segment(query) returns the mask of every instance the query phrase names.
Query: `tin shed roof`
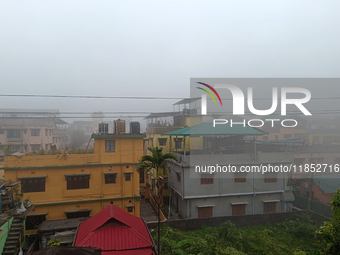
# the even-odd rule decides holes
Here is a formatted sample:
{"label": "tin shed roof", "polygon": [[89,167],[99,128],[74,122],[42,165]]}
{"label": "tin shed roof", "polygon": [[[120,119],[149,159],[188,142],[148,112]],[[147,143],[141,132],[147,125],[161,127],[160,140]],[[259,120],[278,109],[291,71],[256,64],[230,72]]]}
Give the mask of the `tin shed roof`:
{"label": "tin shed roof", "polygon": [[319,176],[313,178],[313,182],[325,193],[335,193],[340,187],[340,178],[337,176]]}

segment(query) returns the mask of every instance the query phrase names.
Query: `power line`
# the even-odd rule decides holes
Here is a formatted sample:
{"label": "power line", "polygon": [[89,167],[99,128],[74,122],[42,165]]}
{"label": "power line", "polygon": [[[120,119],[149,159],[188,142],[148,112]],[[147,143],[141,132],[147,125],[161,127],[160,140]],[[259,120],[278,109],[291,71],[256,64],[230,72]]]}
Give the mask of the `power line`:
{"label": "power line", "polygon": [[[74,112],[62,111],[57,113],[41,112],[27,112],[23,111],[17,112],[13,112],[7,111],[9,112],[2,111],[4,112],[0,112],[0,114],[42,114],[40,115],[47,114],[53,114],[57,115],[62,114],[70,115],[75,114],[81,114],[79,115],[86,114],[98,114],[96,115],[104,114],[102,115],[109,114],[149,114],[153,113],[156,114],[161,113],[165,113],[167,112],[162,112],[142,111],[104,111],[78,112]],[[312,111],[312,113],[323,112],[340,112],[340,108],[339,110],[327,109],[322,109],[320,110],[316,110]],[[300,111],[291,111],[287,113],[289,114],[296,113],[300,113]],[[226,114],[232,114],[232,112],[226,112]],[[253,113],[249,112],[245,114],[251,114]],[[96,116],[98,117],[93,117],[96,118],[100,118],[100,116]],[[180,114],[182,112],[176,111]],[[215,113],[218,114],[218,112]],[[172,112],[175,113],[177,112]]]}
{"label": "power line", "polygon": [[[91,99],[123,99],[144,100],[177,100],[188,99],[188,97],[161,97],[139,96],[98,96],[76,95],[47,95],[27,94],[0,94],[0,97],[23,97],[44,98],[70,98]],[[317,100],[336,100],[340,99],[340,97],[316,97],[310,99]],[[254,101],[259,101],[272,100],[272,98],[253,98]],[[223,100],[230,101],[234,99],[230,98],[223,98],[220,100]],[[208,100],[213,100],[209,98],[208,98]],[[247,100],[247,98],[244,99]],[[201,98],[196,98],[199,99]]]}
{"label": "power line", "polygon": [[12,94],[0,94],[0,97],[31,97],[50,98],[71,98],[100,99],[129,99],[148,100],[177,100],[186,99],[182,97],[156,97],[136,96],[91,96],[71,95],[45,95],[25,94],[20,95]]}
{"label": "power line", "polygon": [[[5,117],[0,117],[0,119],[51,119],[55,118],[66,119],[92,119],[97,117],[87,116],[80,116],[74,115],[76,116],[57,116],[37,117],[26,116],[18,117],[19,116],[13,117],[15,116],[9,117],[11,116]],[[120,114],[122,115],[117,115],[98,117],[96,118],[102,118],[106,119],[115,118],[144,118],[149,116],[151,115],[126,115]],[[340,114],[340,110],[335,111],[316,112],[312,112],[313,115],[319,115],[330,114],[328,115],[335,114]],[[205,115],[203,116],[207,116],[226,115],[231,115],[234,113],[230,112],[220,112],[218,113],[213,113]],[[287,117],[291,116],[304,115],[303,113],[295,112],[287,112]],[[155,116],[154,118],[171,117],[173,116],[158,116],[160,117]],[[250,113],[245,113],[246,117],[248,115],[252,115],[252,113],[248,112]],[[190,114],[185,116],[190,117]],[[237,117],[241,117],[243,116],[239,116]],[[192,115],[195,116],[197,115]]]}

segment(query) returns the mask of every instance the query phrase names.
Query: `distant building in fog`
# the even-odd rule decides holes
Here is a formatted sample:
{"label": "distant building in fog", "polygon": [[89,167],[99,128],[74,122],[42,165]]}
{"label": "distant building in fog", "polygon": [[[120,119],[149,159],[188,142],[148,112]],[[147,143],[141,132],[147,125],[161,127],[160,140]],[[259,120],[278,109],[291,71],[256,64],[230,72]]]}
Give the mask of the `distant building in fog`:
{"label": "distant building in fog", "polygon": [[66,145],[66,127],[67,123],[58,117],[60,111],[47,109],[46,110],[20,109],[0,109],[0,150],[4,149],[6,145],[9,145],[10,152],[27,152],[45,149],[50,149],[50,145],[56,145],[57,149],[63,149]]}

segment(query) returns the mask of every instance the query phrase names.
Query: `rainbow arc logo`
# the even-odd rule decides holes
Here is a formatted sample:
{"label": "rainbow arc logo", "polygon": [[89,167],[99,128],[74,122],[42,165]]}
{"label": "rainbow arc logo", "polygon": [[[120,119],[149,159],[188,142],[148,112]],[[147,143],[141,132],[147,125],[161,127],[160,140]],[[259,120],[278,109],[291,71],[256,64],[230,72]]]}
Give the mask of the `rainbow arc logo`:
{"label": "rainbow arc logo", "polygon": [[[222,107],[222,102],[220,97],[216,90],[211,86],[207,84],[201,82],[197,82],[197,83],[207,87],[208,88],[217,96]],[[216,106],[217,104],[217,103],[212,93],[206,89],[199,87],[196,88],[204,91],[213,99],[213,100],[215,104]]]}

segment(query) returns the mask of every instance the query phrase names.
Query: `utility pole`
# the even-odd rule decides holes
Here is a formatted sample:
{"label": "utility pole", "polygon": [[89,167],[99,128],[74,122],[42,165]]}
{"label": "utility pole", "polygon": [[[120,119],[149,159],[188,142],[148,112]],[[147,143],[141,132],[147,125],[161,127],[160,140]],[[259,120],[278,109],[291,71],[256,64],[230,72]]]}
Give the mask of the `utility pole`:
{"label": "utility pole", "polygon": [[160,203],[159,205],[158,201],[155,200],[157,204],[158,208],[158,255],[160,255]]}
{"label": "utility pole", "polygon": [[312,192],[312,189],[313,191],[312,187],[314,183],[313,180],[314,173],[311,173],[310,183],[309,192],[308,204],[308,208],[307,208],[310,212],[311,208]]}

